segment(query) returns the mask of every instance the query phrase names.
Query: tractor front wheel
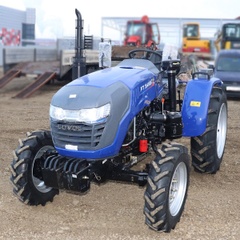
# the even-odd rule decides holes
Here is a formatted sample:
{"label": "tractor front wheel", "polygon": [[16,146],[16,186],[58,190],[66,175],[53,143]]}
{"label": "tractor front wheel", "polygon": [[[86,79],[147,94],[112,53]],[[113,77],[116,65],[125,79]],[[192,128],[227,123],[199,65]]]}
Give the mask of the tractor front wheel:
{"label": "tractor front wheel", "polygon": [[44,160],[48,151],[54,151],[54,148],[50,132],[48,131],[36,131],[27,135],[27,138],[20,140],[20,143],[18,147],[14,152],[14,158],[10,166],[12,174],[10,180],[13,185],[13,192],[19,199],[21,201],[29,205],[38,205],[40,204],[44,206],[48,201],[53,201],[54,196],[59,193],[59,190],[46,186],[43,180],[41,167]]}
{"label": "tractor front wheel", "polygon": [[155,159],[150,165],[146,190],[144,196],[145,200],[144,211],[146,224],[151,228],[156,231],[170,232],[180,220],[185,205],[189,183],[189,178],[190,160],[187,148],[181,144],[173,143],[165,144],[164,142]]}

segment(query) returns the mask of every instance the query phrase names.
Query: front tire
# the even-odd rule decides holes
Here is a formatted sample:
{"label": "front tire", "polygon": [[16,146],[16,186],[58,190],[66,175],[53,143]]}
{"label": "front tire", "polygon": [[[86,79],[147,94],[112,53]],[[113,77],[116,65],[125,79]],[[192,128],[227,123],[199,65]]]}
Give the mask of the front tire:
{"label": "front tire", "polygon": [[44,161],[44,155],[47,153],[45,152],[54,150],[54,148],[50,132],[48,131],[36,131],[27,135],[26,139],[20,141],[18,148],[14,152],[14,158],[10,166],[12,174],[10,180],[13,185],[13,192],[19,199],[21,201],[29,205],[38,205],[40,204],[44,206],[48,201],[53,201],[54,196],[59,193],[59,189],[55,189],[46,186],[44,182],[42,177],[41,166],[41,161]]}
{"label": "front tire", "polygon": [[201,135],[196,137],[191,138],[191,146],[192,164],[195,171],[202,173],[206,173],[215,174],[220,168],[224,152],[227,134],[227,98],[225,93],[222,88],[214,87],[212,90],[208,109],[207,124],[205,132]]}
{"label": "front tire", "polygon": [[185,146],[175,143],[168,144],[164,143],[161,149],[154,160],[150,165],[146,190],[144,195],[145,201],[144,211],[145,217],[145,223],[151,228],[156,231],[170,232],[180,220],[185,205],[189,183],[189,170],[190,160],[187,149]]}

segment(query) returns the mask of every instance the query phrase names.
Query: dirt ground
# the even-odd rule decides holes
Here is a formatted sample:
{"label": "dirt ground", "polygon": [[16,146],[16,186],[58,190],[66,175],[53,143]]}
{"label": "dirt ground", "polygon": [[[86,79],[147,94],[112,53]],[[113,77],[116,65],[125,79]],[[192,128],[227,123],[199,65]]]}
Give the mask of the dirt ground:
{"label": "dirt ground", "polygon": [[[239,138],[240,132],[240,100],[228,100],[228,106],[229,110],[228,133],[224,158],[219,172],[214,175],[201,174],[191,171],[189,192],[184,212],[180,221],[171,233],[161,233],[155,232],[147,227],[144,222],[143,207],[144,202],[143,197],[144,189],[135,185],[111,182],[101,185],[92,184],[90,192],[83,196],[62,191],[55,197],[53,202],[44,206],[30,207],[20,202],[12,193],[12,186],[9,180],[11,174],[9,167],[13,156],[12,152],[17,147],[19,138],[24,138],[26,132],[38,129],[49,129],[49,121],[48,114],[50,101],[53,95],[61,86],[59,82],[45,86],[28,99],[16,99],[12,98],[28,83],[33,80],[21,77],[13,80],[0,90],[0,221],[0,239],[60,239],[73,240],[77,239],[98,240],[148,240],[161,239],[166,240],[195,239],[226,240],[239,239],[240,233],[240,146]],[[189,139],[185,139],[184,141],[189,148]]]}

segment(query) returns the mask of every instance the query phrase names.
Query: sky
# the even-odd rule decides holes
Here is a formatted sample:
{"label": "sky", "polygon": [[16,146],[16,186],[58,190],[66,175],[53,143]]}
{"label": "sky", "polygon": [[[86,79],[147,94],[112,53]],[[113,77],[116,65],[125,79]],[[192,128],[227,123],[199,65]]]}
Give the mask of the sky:
{"label": "sky", "polygon": [[107,36],[101,36],[101,21],[102,17],[136,17],[136,19],[140,19],[143,15],[148,15],[149,18],[153,17],[154,18],[160,17],[169,18],[209,18],[230,19],[234,19],[240,15],[240,0],[200,0],[196,1],[192,0],[173,0],[169,1],[157,0],[150,0],[146,2],[142,2],[138,0],[121,0],[117,1],[111,0],[69,0],[65,1],[47,0],[0,0],[0,5],[20,10],[26,11],[26,8],[36,8],[36,38],[52,38],[73,37],[75,36],[76,18],[75,9],[79,10],[84,21],[84,35],[93,35],[99,37],[109,37]]}

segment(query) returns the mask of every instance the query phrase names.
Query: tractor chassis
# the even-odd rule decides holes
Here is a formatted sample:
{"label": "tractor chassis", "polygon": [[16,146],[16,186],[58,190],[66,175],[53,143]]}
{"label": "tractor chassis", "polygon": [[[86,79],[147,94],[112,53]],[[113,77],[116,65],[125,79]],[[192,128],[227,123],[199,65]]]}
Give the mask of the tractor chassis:
{"label": "tractor chassis", "polygon": [[55,152],[50,154],[47,158],[42,157],[41,172],[43,180],[46,186],[58,189],[63,189],[83,193],[90,189],[90,182],[93,181],[100,183],[104,182],[107,180],[111,180],[123,182],[135,183],[140,186],[144,186],[147,182],[147,178],[148,174],[147,170],[140,171],[136,171],[131,169],[124,164],[114,164],[110,161],[89,161],[85,159],[68,158],[61,156]]}

